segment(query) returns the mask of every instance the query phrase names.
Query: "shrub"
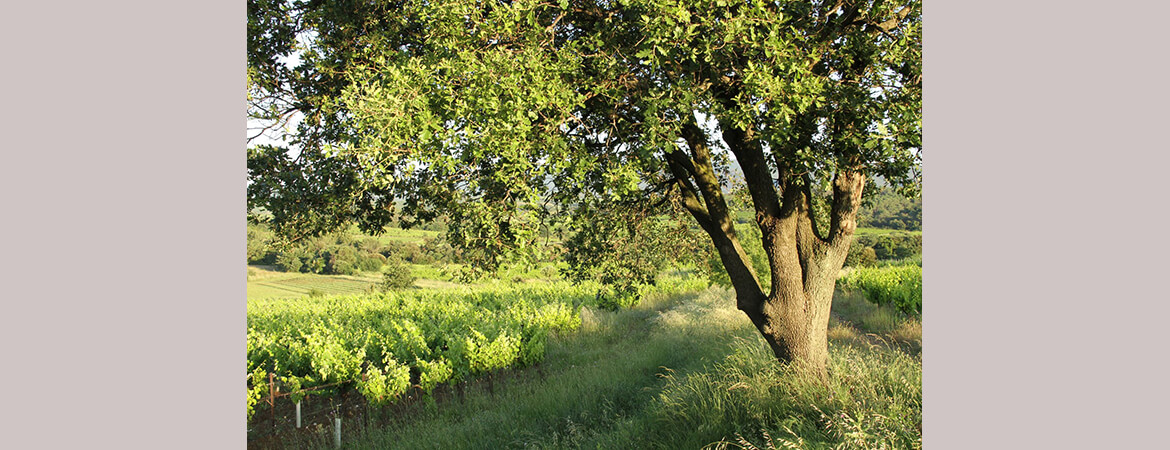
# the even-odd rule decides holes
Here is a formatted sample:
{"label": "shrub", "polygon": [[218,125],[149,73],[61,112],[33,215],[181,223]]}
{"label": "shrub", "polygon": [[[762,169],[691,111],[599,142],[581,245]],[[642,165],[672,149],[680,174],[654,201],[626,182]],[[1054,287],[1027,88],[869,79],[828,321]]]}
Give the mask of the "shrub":
{"label": "shrub", "polygon": [[332,246],[324,250],[321,255],[326,262],[324,273],[335,274],[350,274],[354,273],[358,258],[357,252],[353,247],[337,245],[338,246]]}
{"label": "shrub", "polygon": [[420,250],[435,262],[452,263],[457,263],[461,262],[461,253],[447,242],[444,236],[440,235],[439,237],[433,238],[425,238],[421,246]]}
{"label": "shrub", "polygon": [[381,290],[386,291],[406,288],[412,286],[415,280],[410,268],[400,260],[393,258],[388,258],[386,266],[383,271],[383,281],[379,286]]}
{"label": "shrub", "polygon": [[276,261],[277,267],[286,272],[297,272],[301,270],[303,264],[301,259],[295,252],[282,252],[277,256]]}
{"label": "shrub", "polygon": [[304,260],[304,264],[301,268],[301,272],[314,273],[325,273],[326,261],[324,257],[318,253],[314,253]]}
{"label": "shrub", "polygon": [[345,275],[351,275],[356,274],[357,270],[352,264],[347,261],[341,261],[335,263],[332,267],[332,274]]}
{"label": "shrub", "polygon": [[273,264],[276,256],[273,246],[274,234],[265,227],[251,224],[247,226],[247,262],[250,264]]}
{"label": "shrub", "polygon": [[376,253],[358,257],[357,268],[362,271],[376,271],[380,269],[385,262],[386,258],[379,254]]}
{"label": "shrub", "polygon": [[596,301],[599,308],[615,311],[624,308],[629,308],[637,305],[641,297],[637,286],[629,283],[615,285],[602,285],[597,294]]}
{"label": "shrub", "polygon": [[848,255],[845,262],[845,266],[856,267],[871,267],[875,265],[877,261],[876,251],[871,247],[861,245],[856,243],[850,247]]}

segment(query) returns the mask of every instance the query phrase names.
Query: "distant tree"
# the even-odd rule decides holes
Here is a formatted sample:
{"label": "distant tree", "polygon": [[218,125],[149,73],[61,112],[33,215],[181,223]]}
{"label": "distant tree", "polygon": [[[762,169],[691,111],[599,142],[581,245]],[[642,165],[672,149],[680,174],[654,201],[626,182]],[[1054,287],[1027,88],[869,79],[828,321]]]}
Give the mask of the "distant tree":
{"label": "distant tree", "polygon": [[[918,0],[748,1],[607,0],[513,1],[249,1],[249,82],[254,115],[278,122],[292,111],[304,117],[290,141],[296,147],[254,146],[249,149],[249,206],[271,210],[274,230],[286,234],[327,230],[353,219],[366,230],[377,230],[397,216],[405,227],[446,215],[449,240],[479,266],[491,267],[532,247],[551,201],[565,214],[593,201],[652,205],[674,201],[693,218],[711,241],[735,291],[737,304],[762,334],[778,358],[826,374],[828,313],[836,276],[848,253],[866,180],[879,176],[904,192],[914,192],[920,181],[921,5]],[[766,292],[741,243],[724,191],[732,165],[738,166],[747,189],[772,281]],[[300,65],[284,68],[281,57],[297,53]],[[828,224],[818,223],[817,209],[826,211]]]}
{"label": "distant tree", "polygon": [[387,263],[383,270],[383,279],[379,287],[382,291],[387,291],[407,288],[412,286],[416,278],[412,273],[410,267],[401,260],[395,257],[387,258]]}

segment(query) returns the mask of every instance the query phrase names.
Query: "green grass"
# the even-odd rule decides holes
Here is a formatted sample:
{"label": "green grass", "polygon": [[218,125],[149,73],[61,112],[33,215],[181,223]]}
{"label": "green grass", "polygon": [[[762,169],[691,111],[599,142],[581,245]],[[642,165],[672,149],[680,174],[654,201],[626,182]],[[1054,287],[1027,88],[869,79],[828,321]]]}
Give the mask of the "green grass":
{"label": "green grass", "polygon": [[372,286],[380,282],[380,275],[376,273],[363,273],[355,275],[327,275],[307,273],[291,273],[268,270],[255,266],[250,266],[247,284],[247,299],[267,299],[296,298],[309,295],[313,291],[319,292],[325,295],[335,295],[358,294],[365,292]]}
{"label": "green grass", "polygon": [[[406,242],[421,245],[427,239],[434,239],[440,235],[440,231],[435,231],[416,229],[407,230],[391,227],[387,227],[384,233],[375,237],[380,243],[385,244],[393,242],[397,242],[401,243]],[[361,233],[355,230],[351,230],[355,234]]]}
{"label": "green grass", "polygon": [[[613,312],[584,309],[579,331],[549,340],[543,362],[536,367],[500,375],[490,389],[483,383],[468,384],[463,400],[427,401],[404,406],[395,413],[351,425],[344,439],[345,448],[682,448],[766,446],[805,448],[920,448],[921,444],[921,360],[918,353],[882,343],[893,340],[875,333],[896,333],[900,329],[861,319],[876,314],[863,299],[846,298],[834,304],[835,314],[843,315],[830,332],[830,381],[826,385],[778,364],[744,315],[735,308],[731,292],[713,287],[697,294],[651,294],[633,309]],[[332,442],[328,429],[298,445],[302,447],[327,446]]]}
{"label": "green grass", "polygon": [[855,235],[874,235],[897,234],[921,235],[922,231],[918,230],[914,231],[906,230],[884,229],[878,228],[860,227],[855,230]]}
{"label": "green grass", "polygon": [[[363,293],[381,282],[381,274],[377,272],[363,272],[353,275],[328,275],[308,273],[295,273],[281,272],[270,266],[248,266],[247,299],[264,299],[297,298],[308,295],[314,289],[325,295],[346,295]],[[419,288],[449,288],[464,285],[454,281],[439,268],[432,265],[418,264],[408,264],[416,278],[415,286]]]}

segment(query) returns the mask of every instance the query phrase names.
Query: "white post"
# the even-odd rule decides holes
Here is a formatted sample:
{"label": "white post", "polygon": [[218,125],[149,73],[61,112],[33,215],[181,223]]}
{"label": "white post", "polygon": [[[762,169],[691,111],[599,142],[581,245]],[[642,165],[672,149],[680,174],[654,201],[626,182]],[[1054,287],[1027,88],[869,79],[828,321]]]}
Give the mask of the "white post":
{"label": "white post", "polygon": [[336,448],[340,448],[341,444],[341,417],[335,417],[334,444]]}
{"label": "white post", "polygon": [[299,402],[296,402],[296,428],[300,428],[301,426],[301,402],[297,401]]}

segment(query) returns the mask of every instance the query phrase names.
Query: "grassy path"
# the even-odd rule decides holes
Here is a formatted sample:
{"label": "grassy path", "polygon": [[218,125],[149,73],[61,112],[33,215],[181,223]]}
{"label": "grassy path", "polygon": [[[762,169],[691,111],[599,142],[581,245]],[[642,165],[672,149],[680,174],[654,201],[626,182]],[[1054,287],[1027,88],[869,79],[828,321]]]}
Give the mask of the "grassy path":
{"label": "grassy path", "polygon": [[[832,381],[827,386],[811,382],[775,364],[753,327],[735,307],[730,291],[715,288],[696,294],[651,297],[632,310],[613,312],[584,311],[581,330],[550,341],[545,360],[539,366],[497,375],[493,380],[465,385],[464,394],[436,401],[427,399],[349,426],[343,448],[701,448],[705,446],[743,448],[792,445],[798,448],[920,448],[921,426],[921,360],[916,347],[874,345],[864,317],[852,317],[852,322],[834,321],[830,334]],[[332,441],[328,430],[323,430],[315,441],[296,443],[296,447],[327,447]],[[874,314],[862,305],[844,305],[841,309],[854,314]]]}

